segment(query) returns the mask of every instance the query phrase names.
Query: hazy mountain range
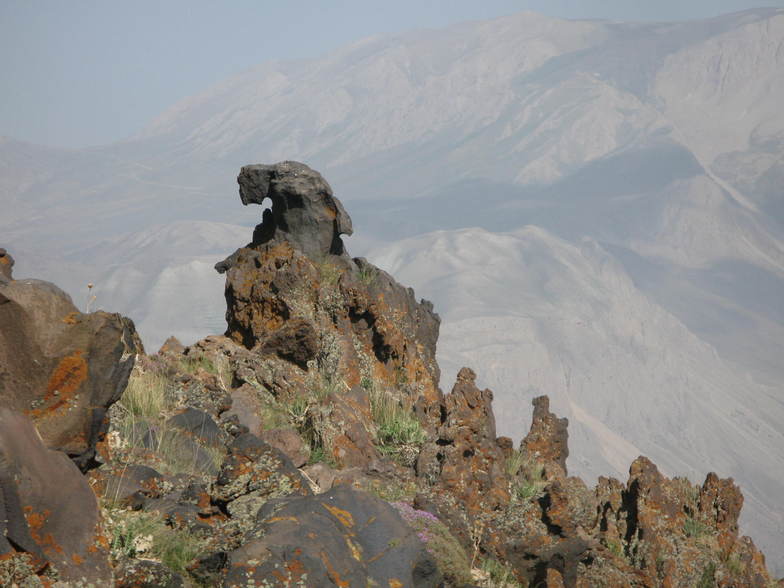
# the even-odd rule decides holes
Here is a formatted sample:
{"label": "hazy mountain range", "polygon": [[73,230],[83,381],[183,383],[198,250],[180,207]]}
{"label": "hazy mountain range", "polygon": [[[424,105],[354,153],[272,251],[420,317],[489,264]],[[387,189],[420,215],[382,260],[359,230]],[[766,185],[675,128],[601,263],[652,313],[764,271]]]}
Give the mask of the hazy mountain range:
{"label": "hazy mountain range", "polygon": [[519,438],[530,419],[530,397],[549,393],[556,411],[571,418],[571,469],[587,476],[624,471],[636,454],[647,454],[669,474],[703,475],[709,470],[737,477],[746,497],[745,528],[767,552],[774,568],[784,560],[784,269],[784,9],[760,9],[703,21],[652,24],[560,20],[529,13],[447,28],[366,39],[317,60],[265,63],[170,108],[132,139],[99,148],[68,151],[0,139],[0,242],[18,259],[17,274],[44,277],[63,285],[83,307],[87,282],[95,283],[96,305],[134,317],[151,351],[172,332],[187,342],[223,330],[222,279],[211,266],[248,239],[262,209],[241,207],[233,180],[241,164],[297,159],[322,172],[352,215],[357,235],[346,242],[352,255],[366,255],[435,303],[444,320],[439,352],[447,390],[458,367],[469,364],[495,393],[500,432]]}

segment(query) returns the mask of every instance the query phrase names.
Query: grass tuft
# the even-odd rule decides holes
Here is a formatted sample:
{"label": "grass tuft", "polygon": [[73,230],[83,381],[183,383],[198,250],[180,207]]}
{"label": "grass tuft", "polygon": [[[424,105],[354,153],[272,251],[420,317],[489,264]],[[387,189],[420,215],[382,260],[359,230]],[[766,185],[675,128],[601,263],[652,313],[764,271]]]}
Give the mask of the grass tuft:
{"label": "grass tuft", "polygon": [[709,534],[710,530],[709,526],[689,516],[684,523],[683,529],[685,534],[689,537],[696,538]]}
{"label": "grass tuft", "polygon": [[396,398],[387,392],[371,387],[369,395],[372,417],[378,428],[378,441],[383,446],[420,445],[425,442],[426,436],[419,422],[410,410],[406,410]]}
{"label": "grass tuft", "polygon": [[125,557],[132,558],[149,558],[159,561],[173,571],[186,574],[189,563],[204,549],[205,540],[184,529],[175,529],[170,527],[161,519],[153,514],[128,511],[112,511],[110,515],[112,522],[111,552],[113,559],[117,561]]}
{"label": "grass tuft", "polygon": [[126,389],[119,401],[119,405],[130,415],[140,418],[158,418],[166,410],[170,409],[170,396],[166,378],[160,373],[153,371],[146,372],[134,371],[129,379]]}
{"label": "grass tuft", "polygon": [[529,457],[522,451],[518,450],[514,450],[507,461],[506,470],[507,474],[512,478],[512,494],[514,499],[519,502],[526,502],[539,496],[547,483],[544,477],[544,468],[534,460]]}

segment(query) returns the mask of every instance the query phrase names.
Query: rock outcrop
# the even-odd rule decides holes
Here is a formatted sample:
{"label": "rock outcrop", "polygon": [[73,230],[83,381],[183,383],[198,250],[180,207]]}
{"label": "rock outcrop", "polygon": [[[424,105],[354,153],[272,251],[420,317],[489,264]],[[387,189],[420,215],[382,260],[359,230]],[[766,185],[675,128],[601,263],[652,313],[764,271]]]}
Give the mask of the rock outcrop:
{"label": "rock outcrop", "polygon": [[107,429],[106,410],[118,399],[124,390],[137,353],[143,351],[132,321],[120,315],[100,311],[88,314],[80,313],[67,294],[49,282],[26,280],[0,281],[0,404],[31,416],[47,446],[64,451],[83,469],[94,466],[96,448]]}
{"label": "rock outcrop", "polygon": [[[265,387],[277,401],[290,402],[309,396],[316,387],[322,391],[326,411],[345,415],[340,428],[323,436],[325,449],[338,464],[358,465],[358,459],[368,462],[375,458],[375,452],[367,450],[376,431],[365,423],[355,422],[363,411],[341,410],[345,393],[353,389],[353,406],[369,405],[369,394],[393,395],[402,409],[411,412],[415,406],[434,408],[440,402],[439,373],[434,356],[440,321],[428,301],[417,302],[411,289],[403,288],[393,278],[363,259],[350,259],[340,235],[351,234],[351,220],[325,180],[316,172],[297,162],[285,162],[274,165],[245,166],[238,177],[242,203],[261,203],[269,197],[273,206],[264,212],[262,223],[255,229],[252,241],[215,267],[226,274],[227,337],[264,358],[266,373],[279,373],[276,384],[259,373],[247,383],[268,381]],[[435,426],[436,415],[432,415],[426,426]]]}
{"label": "rock outcrop", "polygon": [[[491,391],[477,388],[475,372],[463,367],[449,395],[441,393],[435,355],[439,321],[431,306],[365,260],[350,258],[340,236],[351,233],[351,220],[323,178],[302,163],[286,162],[271,166],[246,166],[239,176],[242,203],[273,201],[249,243],[216,267],[226,273],[227,331],[185,347],[172,338],[155,355],[138,357],[127,388],[115,405],[136,346],[131,324],[114,314],[81,315],[54,286],[0,276],[0,399],[19,411],[0,410],[0,519],[0,583],[77,577],[123,586],[247,586],[504,586],[765,586],[771,582],[763,557],[748,537],[738,537],[738,518],[744,500],[734,481],[709,474],[702,486],[666,477],[645,456],[633,461],[627,482],[602,477],[594,488],[567,473],[568,421],[550,412],[548,396],[534,397],[532,427],[518,445],[496,434]],[[88,466],[109,419],[99,467],[88,471],[89,485],[64,454],[45,449],[21,410],[33,417],[44,439]],[[74,534],[74,543],[62,548],[64,533]],[[105,515],[102,523],[90,486]],[[113,541],[102,542],[102,525]]]}

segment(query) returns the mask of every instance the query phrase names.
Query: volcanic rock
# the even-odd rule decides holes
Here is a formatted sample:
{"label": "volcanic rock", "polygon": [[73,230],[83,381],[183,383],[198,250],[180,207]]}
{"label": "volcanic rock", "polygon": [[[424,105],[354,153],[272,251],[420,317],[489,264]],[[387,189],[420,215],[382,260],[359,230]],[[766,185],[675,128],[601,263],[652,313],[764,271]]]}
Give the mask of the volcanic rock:
{"label": "volcanic rock", "polygon": [[263,431],[259,434],[260,439],[264,441],[280,451],[290,459],[295,467],[299,468],[307,463],[308,455],[308,451],[300,435],[292,428],[277,428]]}
{"label": "volcanic rock", "polygon": [[65,454],[46,448],[29,418],[3,406],[0,410],[0,561],[21,552],[31,554],[32,569],[42,574],[47,566],[53,567],[59,580],[108,585],[112,577],[108,559],[108,540],[104,537],[96,498],[86,479]]}
{"label": "volcanic rock", "polygon": [[213,499],[226,506],[226,510],[233,516],[246,522],[254,517],[259,508],[270,499],[293,494],[305,495],[310,494],[309,486],[302,475],[282,452],[250,434],[243,434],[236,438],[229,447],[229,452],[221,467],[212,490]]}
{"label": "volcanic rock", "polygon": [[0,248],[0,282],[5,281],[10,281],[12,278],[12,269],[15,262],[13,258],[4,248]]}
{"label": "volcanic rock", "polygon": [[441,423],[436,432],[436,438],[424,446],[417,462],[417,472],[419,476],[432,481],[455,498],[463,508],[474,514],[480,511],[491,511],[509,501],[508,480],[504,470],[505,462],[504,455],[496,440],[495,422],[491,406],[493,396],[491,390],[481,390],[475,385],[476,374],[468,368],[462,368],[458,374],[452,392],[444,397],[441,413]]}
{"label": "volcanic rock", "polygon": [[[306,255],[315,259],[328,254],[345,255],[345,249],[341,238],[342,234],[351,235],[353,231],[351,220],[329,185],[319,173],[302,163],[286,161],[272,165],[248,165],[241,168],[238,178],[240,198],[243,204],[263,204],[268,197],[273,204],[262,214],[262,223],[255,228],[250,247],[272,242],[287,242]],[[232,263],[222,262],[215,267],[221,273],[225,272]]]}
{"label": "volcanic rock", "polygon": [[[316,172],[297,162],[285,162],[274,165],[243,166],[238,179],[243,203],[262,203],[268,196],[272,202],[250,243],[216,266],[219,272],[226,272],[227,338],[267,358],[289,363],[289,368],[273,362],[262,370],[252,367],[255,378],[239,377],[261,383],[279,400],[290,401],[317,388],[349,391],[362,383],[395,396],[409,409],[419,404],[424,427],[435,424],[437,408],[440,402],[435,350],[440,320],[428,301],[416,301],[413,291],[398,284],[393,278],[363,259],[349,259],[340,236],[351,233],[351,220],[325,180]],[[272,379],[259,371],[273,371],[280,376]],[[365,450],[365,460],[375,456]]]}
{"label": "volcanic rock", "polygon": [[0,403],[31,416],[47,446],[67,452],[83,470],[94,465],[95,448],[107,429],[106,409],[118,399],[124,390],[137,353],[143,351],[132,321],[120,315],[100,311],[88,314],[80,313],[66,293],[52,284],[35,280],[17,280],[9,282],[0,282]]}
{"label": "volcanic rock", "polygon": [[258,514],[259,522],[253,533],[254,538],[229,554],[224,586],[246,585],[291,586],[299,582],[312,586],[363,586],[368,585],[425,587],[439,585],[440,575],[435,562],[422,543],[401,518],[394,508],[382,500],[344,485],[317,496],[287,498],[270,501]]}
{"label": "volcanic rock", "polygon": [[521,443],[521,449],[538,461],[543,464],[554,463],[560,467],[565,476],[567,472],[566,461],[569,453],[568,448],[568,419],[556,417],[549,409],[549,397],[540,395],[532,400],[534,409],[531,427],[528,434]]}

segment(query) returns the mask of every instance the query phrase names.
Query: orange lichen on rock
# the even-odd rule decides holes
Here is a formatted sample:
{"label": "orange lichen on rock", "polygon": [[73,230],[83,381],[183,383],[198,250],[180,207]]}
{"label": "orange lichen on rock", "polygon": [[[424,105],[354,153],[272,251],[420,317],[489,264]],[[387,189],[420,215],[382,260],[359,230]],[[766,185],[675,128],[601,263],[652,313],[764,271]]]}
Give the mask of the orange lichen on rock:
{"label": "orange lichen on rock", "polygon": [[330,505],[326,503],[322,502],[322,506],[330,512],[334,516],[338,519],[341,524],[348,528],[353,528],[354,524],[354,520],[352,514],[346,510]]}
{"label": "orange lichen on rock", "polygon": [[62,322],[68,325],[73,325],[78,323],[79,322],[78,317],[80,313],[76,312],[69,312],[62,320]]}
{"label": "orange lichen on rock", "polygon": [[77,351],[72,354],[61,359],[61,360],[51,375],[47,387],[47,395],[53,395],[56,391],[61,395],[66,395],[71,394],[76,391],[83,382],[87,379],[88,373],[88,366],[82,351]]}

